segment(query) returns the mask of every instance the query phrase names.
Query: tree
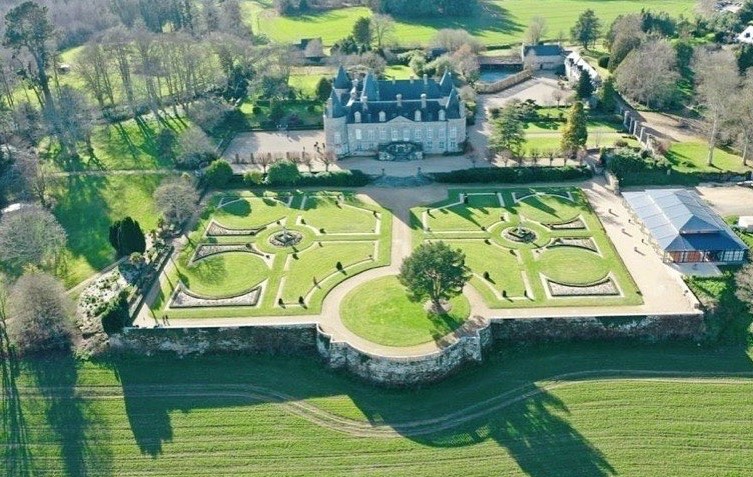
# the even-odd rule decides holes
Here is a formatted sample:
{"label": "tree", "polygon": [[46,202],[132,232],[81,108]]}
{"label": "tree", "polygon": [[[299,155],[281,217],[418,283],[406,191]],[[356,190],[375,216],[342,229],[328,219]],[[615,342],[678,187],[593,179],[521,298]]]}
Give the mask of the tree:
{"label": "tree", "polygon": [[624,95],[649,107],[661,107],[673,101],[677,91],[677,83],[680,78],[676,62],[676,54],[669,42],[662,40],[644,42],[640,47],[631,52],[615,71],[615,78],[617,89]]}
{"label": "tree", "polygon": [[547,32],[547,24],[545,18],[539,15],[532,17],[526,31],[525,40],[528,44],[535,45],[540,43]]}
{"label": "tree", "polygon": [[699,50],[694,59],[694,67],[697,96],[704,116],[709,123],[709,130],[707,162],[709,166],[713,164],[713,158],[721,129],[725,122],[730,119],[740,83],[737,66],[734,56],[728,51],[722,50],[711,52],[704,50]]}
{"label": "tree", "polygon": [[162,128],[157,134],[154,139],[158,157],[164,161],[173,161],[174,159],[175,148],[177,144],[177,135],[171,128]]}
{"label": "tree", "polygon": [[370,18],[370,23],[377,49],[381,50],[384,45],[390,38],[393,34],[395,30],[395,23],[391,16],[384,14],[375,14]]}
{"label": "tree", "polygon": [[576,89],[576,94],[579,99],[584,100],[588,100],[593,94],[594,89],[592,80],[590,75],[587,71],[582,71],[579,77]]}
{"label": "tree", "polygon": [[300,178],[300,173],[297,167],[294,163],[285,160],[277,162],[271,165],[267,176],[267,180],[269,184],[273,185],[290,186],[295,184]]}
{"label": "tree", "polygon": [[233,175],[233,170],[231,166],[227,161],[221,159],[212,163],[206,170],[203,178],[205,183],[210,187],[218,189],[223,187],[229,183]]}
{"label": "tree", "polygon": [[609,70],[614,71],[630,52],[637,48],[643,41],[646,36],[642,29],[642,20],[640,14],[631,14],[627,15],[620,15],[611,25],[606,37],[606,42],[610,52],[609,63]]}
{"label": "tree", "polygon": [[359,17],[353,26],[352,35],[356,43],[367,48],[369,48],[373,40],[373,35],[370,18],[365,17]]}
{"label": "tree", "polygon": [[617,94],[615,89],[614,78],[611,75],[604,80],[598,93],[599,107],[603,112],[611,113],[615,111],[617,98]]}
{"label": "tree", "polygon": [[31,264],[41,266],[47,266],[56,262],[66,243],[66,233],[52,214],[45,209],[34,206],[30,206],[5,214],[0,220],[0,262],[14,272],[18,272],[25,266]]}
{"label": "tree", "polygon": [[109,239],[110,243],[116,251],[118,257],[126,256],[135,252],[144,254],[146,247],[145,236],[141,228],[139,223],[130,217],[125,217],[124,219],[116,221],[109,227]]}
{"label": "tree", "polygon": [[331,93],[333,85],[332,86],[332,81],[322,76],[317,83],[316,88],[316,96],[318,100],[323,102],[327,100]]}
{"label": "tree", "polygon": [[74,306],[61,283],[51,276],[34,270],[24,273],[13,286],[8,299],[9,308],[7,329],[10,340],[21,354],[30,354],[56,350],[65,350],[70,346],[74,328],[71,317]]}
{"label": "tree", "polygon": [[734,126],[739,135],[739,140],[741,144],[743,165],[747,167],[753,144],[753,71],[750,71],[743,80],[743,85],[737,98],[736,98],[733,115],[738,119],[734,122]]}
{"label": "tree", "polygon": [[484,47],[481,42],[466,31],[461,29],[440,29],[431,41],[431,47],[444,49],[449,52],[455,52],[465,45],[469,46],[471,51],[475,53],[482,51]]}
{"label": "tree", "polygon": [[594,11],[590,9],[587,9],[580,15],[576,23],[571,30],[571,35],[572,39],[587,49],[595,43],[595,42],[601,34],[601,22],[596,16]]}
{"label": "tree", "polygon": [[524,125],[520,118],[515,104],[507,104],[500,112],[499,117],[492,122],[492,135],[489,142],[491,147],[495,152],[500,153],[504,151],[508,151],[515,156],[519,156],[526,141],[525,136]]}
{"label": "tree", "polygon": [[582,102],[576,101],[571,107],[561,140],[561,148],[563,152],[568,153],[572,155],[585,146],[588,138],[587,125],[587,116]]}
{"label": "tree", "polygon": [[399,280],[409,291],[414,301],[430,300],[434,312],[439,313],[443,311],[442,301],[447,300],[462,293],[462,289],[471,277],[471,272],[465,264],[465,255],[459,250],[454,250],[443,241],[424,243],[414,250],[410,257],[404,260],[400,269]]}
{"label": "tree", "polygon": [[217,158],[216,148],[207,134],[199,128],[194,126],[184,131],[179,138],[177,147],[178,153],[175,158],[175,163],[176,167],[184,169],[196,169],[212,161]]}
{"label": "tree", "polygon": [[738,271],[735,274],[735,293],[738,299],[746,305],[751,313],[753,313],[753,263],[749,262]]}
{"label": "tree", "polygon": [[190,181],[185,178],[181,177],[179,178],[167,179],[161,183],[154,193],[154,197],[156,206],[168,223],[176,226],[180,226],[186,222],[196,210],[199,196],[195,188]]}

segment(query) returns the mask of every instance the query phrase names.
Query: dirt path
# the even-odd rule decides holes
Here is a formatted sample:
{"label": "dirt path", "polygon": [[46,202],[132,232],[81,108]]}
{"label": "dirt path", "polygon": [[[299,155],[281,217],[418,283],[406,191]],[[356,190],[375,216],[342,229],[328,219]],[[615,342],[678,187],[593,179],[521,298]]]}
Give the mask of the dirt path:
{"label": "dirt path", "polygon": [[[424,436],[450,430],[466,423],[492,415],[516,404],[557,389],[594,383],[627,382],[643,383],[647,382],[725,385],[753,385],[753,372],[727,373],[690,373],[683,371],[611,370],[587,371],[556,375],[546,380],[517,387],[452,412],[425,419],[379,423],[345,417],[318,407],[298,397],[263,387],[237,384],[217,385],[149,385],[129,386],[129,398],[149,399],[158,398],[239,398],[255,403],[277,403],[289,412],[319,426],[355,437],[387,438]],[[122,389],[114,386],[97,387],[77,387],[77,397],[90,400],[123,399]],[[48,398],[58,392],[67,396],[70,391],[56,388],[19,388],[19,394],[34,397],[43,395]]]}

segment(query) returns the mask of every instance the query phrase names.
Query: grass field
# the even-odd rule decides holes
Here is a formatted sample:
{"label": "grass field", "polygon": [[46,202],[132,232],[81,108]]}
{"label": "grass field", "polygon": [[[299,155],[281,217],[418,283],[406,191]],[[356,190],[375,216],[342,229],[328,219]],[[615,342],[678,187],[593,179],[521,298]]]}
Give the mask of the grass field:
{"label": "grass field", "polygon": [[[641,304],[642,300],[634,282],[582,192],[575,189],[524,189],[474,190],[466,203],[460,200],[461,190],[449,190],[449,200],[426,208],[416,208],[412,210],[415,229],[414,238],[415,242],[442,240],[463,251],[474,275],[470,282],[481,294],[488,306],[495,308],[550,306],[627,305]],[[580,296],[552,297],[547,280],[578,287],[586,287],[609,278],[616,284],[621,294],[612,296]],[[536,234],[532,243],[517,243],[506,237],[506,231],[514,230],[519,224]],[[547,225],[568,223],[578,218],[586,228],[577,229],[556,229]],[[572,245],[572,240],[588,241],[588,247]],[[570,240],[569,244],[558,244],[559,240]]]}
{"label": "grass field", "polygon": [[[390,256],[391,214],[379,206],[365,203],[352,194],[321,191],[302,193],[272,193],[256,194],[244,192],[219,194],[211,200],[194,231],[189,236],[189,243],[179,254],[175,263],[164,272],[160,280],[161,290],[151,308],[156,317],[166,313],[175,318],[194,318],[240,316],[290,315],[316,313],[328,291],[350,277],[366,270],[388,264]],[[216,299],[238,296],[261,285],[261,301],[255,306],[225,306],[179,309],[170,307],[170,298],[180,281],[191,292],[202,297]],[[282,231],[283,227],[301,235],[301,242],[292,247],[278,248],[270,243],[271,236]],[[259,229],[252,234],[209,236],[207,232],[212,222],[233,230]],[[194,257],[199,248],[214,245],[236,246],[236,250],[224,251],[198,260]]]}
{"label": "grass field", "polygon": [[[562,37],[568,38],[570,29],[581,12],[589,8],[594,10],[605,26],[620,14],[637,12],[644,8],[667,12],[674,16],[680,15],[691,16],[696,4],[695,0],[490,0],[482,3],[482,10],[470,17],[462,18],[441,17],[420,19],[398,18],[394,37],[401,46],[427,45],[440,28],[461,28],[467,30],[486,45],[503,45],[522,42],[526,27],[534,16],[543,16],[547,21],[548,27],[546,38],[552,40]],[[301,38],[322,37],[324,45],[330,45],[349,35],[356,19],[371,16],[371,11],[363,6],[331,10],[293,17],[278,17],[268,1],[246,0],[242,4],[245,21],[255,33],[262,33],[275,40],[285,42],[298,42]]]}
{"label": "grass field", "polygon": [[66,286],[72,286],[82,281],[108,265],[116,258],[108,239],[109,227],[114,221],[129,215],[138,221],[145,232],[156,228],[159,214],[155,208],[152,195],[165,176],[157,174],[100,176],[90,175],[73,175],[63,178],[56,178],[51,188],[56,205],[52,211],[67,233],[68,244],[63,263],[57,274],[64,282]]}
{"label": "grass field", "polygon": [[742,158],[736,154],[717,148],[714,155],[713,163],[710,167],[707,163],[708,145],[702,142],[685,142],[681,143],[676,143],[672,145],[666,155],[675,170],[682,172],[717,172],[721,171],[744,172],[748,172],[753,171],[753,163],[749,163],[747,167],[743,165]]}
{"label": "grass field", "polygon": [[680,345],[611,343],[607,344],[567,344],[495,351],[482,366],[468,369],[448,381],[418,390],[381,390],[327,370],[314,359],[236,356],[222,357],[139,359],[80,364],[70,359],[16,362],[2,361],[2,429],[4,475],[119,476],[233,475],[428,476],[462,474],[466,476],[553,476],[604,477],[617,475],[694,477],[747,475],[753,458],[753,433],[749,427],[753,408],[753,365],[742,348],[711,349]]}
{"label": "grass field", "polygon": [[459,327],[470,315],[470,305],[467,299],[461,295],[452,299],[450,312],[442,315],[425,312],[423,303],[412,302],[409,298],[406,290],[395,277],[384,277],[361,285],[346,296],[341,305],[341,318],[348,329],[360,336],[373,342],[388,346],[411,346],[424,343],[444,337]]}

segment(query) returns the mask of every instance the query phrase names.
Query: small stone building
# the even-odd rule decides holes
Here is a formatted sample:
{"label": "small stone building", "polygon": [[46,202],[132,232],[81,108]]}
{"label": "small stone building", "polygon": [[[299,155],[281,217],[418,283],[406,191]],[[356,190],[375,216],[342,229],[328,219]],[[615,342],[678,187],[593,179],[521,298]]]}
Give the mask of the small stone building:
{"label": "small stone building", "polygon": [[523,44],[521,48],[521,59],[526,67],[530,67],[534,70],[555,70],[563,66],[564,60],[564,51],[560,44],[550,44],[528,45]]}
{"label": "small stone building", "polygon": [[463,151],[467,135],[465,106],[459,95],[451,74],[447,72],[439,82],[424,75],[423,79],[395,80],[378,80],[372,72],[361,78],[351,78],[341,65],[333,84],[333,90],[327,102],[324,115],[324,128],[327,148],[334,151],[339,156],[375,156],[381,147],[397,143],[410,143],[421,149],[423,154],[436,154],[459,153]]}

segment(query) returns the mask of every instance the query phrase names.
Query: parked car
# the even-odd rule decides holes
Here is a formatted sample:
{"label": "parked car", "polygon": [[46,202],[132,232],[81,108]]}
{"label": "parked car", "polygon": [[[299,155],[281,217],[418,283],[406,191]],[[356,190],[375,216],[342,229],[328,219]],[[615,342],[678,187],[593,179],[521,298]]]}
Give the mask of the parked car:
{"label": "parked car", "polygon": [[749,180],[745,181],[739,182],[738,181],[737,186],[753,188],[753,180]]}

